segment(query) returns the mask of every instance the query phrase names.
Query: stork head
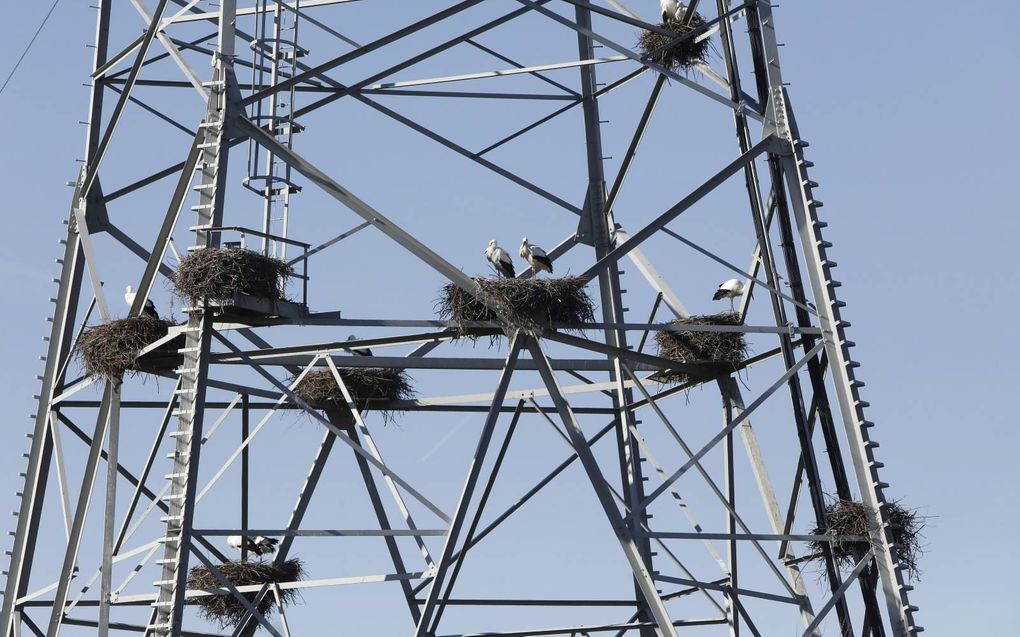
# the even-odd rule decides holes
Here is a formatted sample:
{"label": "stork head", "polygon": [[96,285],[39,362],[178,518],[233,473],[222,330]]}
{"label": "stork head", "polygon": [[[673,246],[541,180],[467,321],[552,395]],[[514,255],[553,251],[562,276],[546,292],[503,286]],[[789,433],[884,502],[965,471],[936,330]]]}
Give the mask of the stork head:
{"label": "stork head", "polygon": [[133,289],[131,285],[127,285],[125,289],[125,291],[128,295],[129,294],[133,292]]}
{"label": "stork head", "polygon": [[528,239],[527,237],[523,237],[522,241],[522,245],[528,245]]}
{"label": "stork head", "polygon": [[487,247],[485,251],[486,252],[493,250],[497,247],[497,242],[495,239],[491,239],[488,243]]}

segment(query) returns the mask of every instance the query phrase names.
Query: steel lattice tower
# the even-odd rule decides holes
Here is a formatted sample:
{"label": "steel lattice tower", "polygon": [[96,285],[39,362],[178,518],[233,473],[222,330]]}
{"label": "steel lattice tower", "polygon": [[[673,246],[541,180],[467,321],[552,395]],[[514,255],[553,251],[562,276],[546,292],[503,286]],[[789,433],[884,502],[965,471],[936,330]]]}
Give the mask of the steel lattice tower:
{"label": "steel lattice tower", "polygon": [[[85,157],[72,200],[45,366],[2,605],[3,636],[123,632],[159,635],[321,634],[330,600],[376,594],[399,598],[407,635],[571,635],[786,634],[793,623],[806,635],[913,635],[919,632],[889,529],[885,490],[845,322],[803,141],[783,79],[772,8],[760,0],[691,2],[707,22],[687,38],[710,34],[717,55],[690,77],[670,71],[635,53],[626,35],[655,28],[657,7],[582,0],[472,0],[429,4],[411,19],[396,12],[362,30],[378,34],[362,43],[346,35],[369,0],[251,0],[131,2],[99,0]],[[353,101],[577,223],[549,255],[586,276],[601,313],[581,335],[553,329],[538,335],[505,328],[505,351],[456,348],[457,329],[430,316],[359,319],[355,301],[337,307],[308,274],[308,263],[363,230],[445,283],[479,294],[478,284],[445,256],[454,248],[414,231],[410,212],[372,206],[380,197],[345,184],[344,172],[299,154],[313,117]],[[121,384],[75,376],[71,352],[83,329],[117,314],[102,278],[123,265],[108,261],[107,245],[118,245],[133,257],[134,316],[171,270],[176,238],[190,237],[190,251],[220,247],[230,235],[297,265],[301,290],[292,303],[236,298],[233,303],[185,308],[186,321],[165,338],[184,338],[177,364],[156,373],[172,381],[145,385],[131,376]],[[380,433],[356,408],[315,411],[292,392],[307,371],[341,366],[404,368],[423,380],[466,370],[490,383],[485,395],[425,396],[399,405],[405,427],[429,414],[475,414],[462,489],[441,496],[383,457]],[[480,597],[470,558],[494,542],[512,565],[516,544],[494,533],[570,471],[580,475],[610,543],[589,557],[624,567],[604,577],[618,596]],[[747,281],[739,316],[755,311],[768,320],[721,328],[755,337],[755,353],[736,370],[682,363],[692,380],[681,387],[656,386],[653,373],[679,366],[644,350],[649,334],[664,329],[656,314],[687,317],[676,284],[710,293],[717,281],[678,266],[655,242],[665,241]],[[304,547],[314,578],[291,585],[305,593],[307,603],[264,617],[242,593],[279,596],[280,588],[244,589],[220,582],[254,614],[220,634],[196,617],[187,587],[189,568],[227,561],[223,535],[274,535],[281,539],[276,561]],[[682,169],[699,176],[694,188],[663,185],[672,205],[645,217],[623,201],[627,178],[643,168],[637,151],[666,96],[718,110],[731,122],[717,144],[726,161]],[[264,425],[296,410],[320,436],[310,464],[299,457],[301,485],[286,497],[288,515],[269,526],[253,525],[250,459]],[[383,103],[386,95],[459,104],[489,98],[556,105],[547,115],[514,131],[491,129],[500,141],[479,151]],[[584,162],[542,182],[489,158],[489,152],[569,117],[583,130]],[[725,223],[754,240],[747,270],[711,249],[711,227],[682,232],[668,225],[726,188],[736,188],[744,210]],[[823,536],[810,535],[831,496],[864,502],[873,512],[869,541],[851,569],[839,569]],[[124,173],[117,140],[130,116],[192,136],[190,151],[145,174]],[[374,517],[357,529],[308,528],[309,511],[330,493],[319,478],[337,466],[350,470]],[[554,430],[563,455],[553,471],[538,470],[501,510],[502,476],[518,451],[510,439],[529,427]],[[626,127],[623,155],[609,163],[600,105],[649,81]],[[322,551],[341,551],[352,536],[386,550],[386,573],[334,570]],[[517,61],[536,23],[545,24],[577,53],[571,60]],[[311,190],[330,198],[333,213],[358,225],[314,233],[300,226],[303,200]],[[722,424],[679,424],[688,409],[717,390],[722,400]],[[214,486],[236,502],[241,516],[227,525],[198,505]],[[158,213],[136,212],[131,221],[110,211],[135,197],[162,202]],[[488,33],[516,31],[521,52],[483,43]],[[348,343],[335,335],[338,328],[375,329],[374,336]],[[628,320],[626,304],[651,304],[647,321]],[[224,492],[220,477],[239,464],[240,486]],[[417,72],[434,58],[446,60],[447,76]],[[816,582],[800,573],[807,558],[823,565]],[[228,446],[212,436],[222,427],[241,430]],[[775,487],[769,475],[793,476],[788,495]],[[191,93],[187,109],[159,95]],[[529,518],[525,530],[542,538],[545,523]],[[350,353],[351,346],[376,348],[374,357]],[[821,541],[822,553],[804,556],[809,541]],[[328,122],[329,130],[345,130],[342,115]],[[579,502],[563,499],[555,507],[566,512]],[[449,54],[472,62],[458,71]]]}

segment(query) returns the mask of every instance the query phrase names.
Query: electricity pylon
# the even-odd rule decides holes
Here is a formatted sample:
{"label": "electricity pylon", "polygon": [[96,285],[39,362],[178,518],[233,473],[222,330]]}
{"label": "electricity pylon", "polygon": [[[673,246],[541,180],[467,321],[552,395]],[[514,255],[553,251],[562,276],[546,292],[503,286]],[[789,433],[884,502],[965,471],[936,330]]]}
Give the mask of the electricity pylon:
{"label": "electricity pylon", "polygon": [[[356,586],[380,593],[369,613],[383,618],[396,598],[405,635],[559,635],[603,633],[675,636],[695,626],[709,634],[787,634],[791,624],[806,635],[914,635],[919,631],[889,524],[884,484],[852,352],[806,151],[783,79],[772,7],[765,2],[691,2],[706,23],[678,40],[709,36],[718,54],[689,76],[664,68],[621,42],[636,30],[658,29],[656,8],[635,12],[620,1],[476,0],[382,11],[344,0],[221,2],[158,0],[150,5],[99,0],[85,156],[70,208],[48,349],[3,601],[2,635],[129,631],[152,635],[215,635],[192,609],[204,596],[231,595],[249,612],[228,634],[298,634],[339,628],[330,612]],[[347,131],[344,118],[314,119],[329,106],[353,103],[380,115],[577,225],[548,254],[587,278],[601,310],[597,324],[527,331],[497,321],[471,326],[504,337],[506,355],[458,349],[459,327],[427,316],[344,318],[357,310],[306,274],[312,257],[327,263],[339,244],[368,229],[390,250],[486,301],[477,282],[452,260],[457,247],[411,229],[412,214],[371,205],[382,193],[353,192],[344,171],[301,155],[302,133]],[[298,267],[302,293],[291,302],[238,298],[228,304],[193,304],[163,342],[184,339],[171,366],[144,368],[173,382],[153,385],[131,376],[121,382],[76,376],[71,353],[84,327],[115,318],[103,275],[122,274],[138,286],[129,314],[137,315],[173,268],[178,242],[194,250],[219,249],[227,234]],[[476,414],[461,490],[438,495],[447,482],[383,459],[380,433],[347,393],[347,404],[316,411],[293,392],[307,372],[341,367],[399,368],[441,384],[460,370],[494,381],[489,393],[451,396],[426,395],[392,405],[408,428],[439,414]],[[664,185],[673,204],[649,216],[639,193],[626,201],[627,178],[643,168],[637,150],[658,118],[655,106],[667,98],[718,110],[732,120],[717,142],[729,158],[719,166],[684,163],[684,174],[706,174],[692,188]],[[551,510],[568,520],[575,510],[597,511],[602,536],[577,540],[578,568],[556,571],[565,591],[592,586],[611,593],[524,597],[484,592],[509,572],[525,585],[545,584],[549,574],[514,567],[527,557],[523,536],[553,544],[550,512],[530,518],[509,537],[496,533],[566,475],[584,480],[586,497],[559,499]],[[260,520],[277,519],[269,528],[251,525],[251,457],[266,426],[295,411],[306,414],[319,436],[310,464],[290,456],[269,474],[299,465],[303,480],[282,513],[261,501]],[[500,141],[479,150],[384,103],[387,98],[469,104],[481,99],[558,104],[555,110],[516,130],[501,130],[501,117],[479,119]],[[282,537],[275,563],[300,550],[316,579],[240,588],[220,575],[227,534]],[[584,161],[543,182],[490,155],[573,117],[583,131]],[[648,335],[670,329],[739,332],[754,340],[756,354],[735,367],[667,360],[643,351]],[[744,281],[738,325],[667,327],[655,317],[688,318],[677,284],[710,290],[719,269]],[[824,523],[827,495],[863,502],[873,515],[851,569],[833,559],[831,537],[808,532]],[[182,161],[138,175],[117,136],[152,125],[183,131],[193,140]],[[317,503],[329,497],[322,475],[350,469],[368,507],[354,528],[307,528]],[[387,572],[349,573],[328,560],[352,537],[369,539],[386,552]],[[601,107],[617,97],[638,111],[617,161],[606,157]],[[734,183],[742,213],[713,226],[679,230],[679,216],[702,209]],[[330,215],[356,220],[351,229],[301,226],[302,201],[290,198],[309,189],[326,196]],[[565,449],[562,461],[548,472],[514,459],[549,452],[527,436],[549,427]],[[745,236],[752,254],[747,268],[704,246],[723,234]],[[705,400],[698,388],[719,388],[722,423],[679,424]],[[270,617],[257,602],[282,588],[302,590],[306,602]],[[343,288],[403,302],[400,271],[386,290],[359,290],[357,271],[345,270]],[[221,590],[188,590],[188,570],[197,565],[219,574]],[[684,112],[671,118],[670,161],[682,162]],[[669,258],[682,245],[704,260],[701,272]],[[241,517],[225,523],[222,511],[200,506],[206,495],[221,505],[234,501]],[[462,188],[466,176],[439,169],[434,188]],[[535,484],[500,505],[507,476]],[[598,581],[577,581],[586,559],[607,564]],[[688,374],[690,382],[668,388],[654,382],[665,369]],[[350,342],[335,337],[337,327],[377,330],[377,335]],[[627,304],[650,303],[647,321],[627,321]],[[561,43],[577,52],[570,60],[518,61],[561,52]],[[149,155],[172,157],[180,145],[154,142]],[[237,425],[241,442],[224,443],[213,434]],[[813,582],[800,571],[807,560],[820,565],[823,576]],[[784,499],[769,476],[794,475]],[[240,482],[231,488],[220,478],[240,464]],[[472,573],[472,558],[491,548],[483,569]],[[129,220],[121,211],[136,198],[143,203]],[[437,60],[450,74],[421,73]],[[351,347],[373,347],[376,355],[351,354]],[[359,43],[347,30],[375,34]],[[153,231],[132,237],[141,220]],[[769,437],[760,443],[750,416]],[[248,213],[254,192],[261,214]],[[740,374],[754,398],[745,402]],[[85,448],[63,445],[70,435]]]}

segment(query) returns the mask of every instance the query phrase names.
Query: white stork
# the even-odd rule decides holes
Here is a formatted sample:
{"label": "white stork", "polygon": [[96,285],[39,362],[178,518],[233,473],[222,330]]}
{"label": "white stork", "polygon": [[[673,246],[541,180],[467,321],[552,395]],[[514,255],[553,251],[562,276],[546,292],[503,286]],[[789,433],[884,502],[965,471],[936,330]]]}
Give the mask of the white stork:
{"label": "white stork", "polygon": [[278,540],[274,538],[269,538],[262,536],[256,536],[252,538],[245,536],[232,535],[227,537],[227,544],[233,548],[240,550],[244,548],[255,555],[260,556],[267,554],[275,553]]}
{"label": "white stork", "polygon": [[676,0],[660,0],[660,4],[662,19],[663,22],[678,21],[682,19],[687,8],[681,3]]}
{"label": "white stork", "polygon": [[495,239],[492,239],[484,252],[488,260],[500,275],[507,278],[514,278],[516,275],[511,257],[509,253],[498,245]]}
{"label": "white stork", "polygon": [[546,252],[540,247],[529,243],[527,237],[523,237],[519,255],[530,264],[533,275],[537,275],[537,271],[544,270],[552,274],[553,272],[553,267],[551,259],[547,256]]}
{"label": "white stork", "polygon": [[731,311],[734,309],[733,303],[734,299],[744,294],[744,286],[742,282],[737,279],[730,279],[720,284],[713,296],[713,300],[720,300],[726,298],[730,299]]}
{"label": "white stork", "polygon": [[[354,347],[348,349],[352,354],[360,356],[373,356],[372,350],[369,348],[352,348]],[[348,335],[347,341],[357,341],[358,339],[355,334]]]}
{"label": "white stork", "polygon": [[[154,304],[151,299],[147,299],[141,313],[159,321],[159,317]],[[136,293],[130,284],[126,288],[124,296],[126,302],[129,308],[133,306],[136,297]]]}

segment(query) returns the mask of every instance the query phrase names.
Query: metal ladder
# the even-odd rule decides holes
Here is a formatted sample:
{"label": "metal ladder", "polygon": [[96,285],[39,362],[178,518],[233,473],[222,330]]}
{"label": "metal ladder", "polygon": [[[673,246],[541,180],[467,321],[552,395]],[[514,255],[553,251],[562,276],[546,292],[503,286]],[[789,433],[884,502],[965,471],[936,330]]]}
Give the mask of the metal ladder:
{"label": "metal ladder", "polygon": [[871,436],[870,430],[875,424],[864,415],[869,403],[862,398],[860,389],[866,385],[856,377],[860,364],[853,360],[851,350],[856,344],[846,337],[845,329],[851,325],[841,317],[841,309],[847,304],[837,299],[836,290],[842,284],[831,275],[837,265],[826,252],[833,245],[824,239],[822,231],[828,224],[818,219],[817,209],[824,205],[813,196],[813,189],[819,185],[810,178],[808,171],[814,164],[805,158],[804,149],[810,144],[800,139],[792,113],[785,108],[786,96],[784,92],[773,97],[784,103],[775,110],[779,113],[790,113],[788,121],[784,121],[792,144],[792,154],[783,157],[787,183],[804,247],[807,267],[821,322],[837,397],[847,432],[851,454],[857,467],[858,486],[864,503],[879,512],[882,532],[873,534],[871,538],[877,565],[884,584],[886,600],[894,635],[915,635],[925,630],[914,623],[913,613],[919,609],[908,602],[908,592],[914,588],[905,583],[901,567],[896,561],[884,490],[890,486],[879,478],[879,469],[885,465],[875,459],[874,450],[880,446]]}
{"label": "metal ladder", "polygon": [[[178,408],[173,414],[179,418],[177,430],[168,434],[175,439],[174,450],[168,456],[171,460],[171,472],[165,476],[171,486],[165,498],[169,510],[161,519],[165,526],[163,558],[157,561],[163,574],[154,584],[158,590],[152,613],[153,620],[148,628],[154,635],[173,635],[179,631],[187,581],[188,552],[190,548],[198,469],[198,456],[201,446],[203,410],[211,333],[211,320],[205,307],[197,306],[184,309],[188,317],[185,333],[185,346],[177,351],[183,356],[183,362],[176,372],[179,377]],[[198,146],[202,154],[195,170],[200,176],[199,183],[194,188],[198,193],[198,204],[192,207],[198,218],[198,223],[191,228],[196,234],[196,243],[188,250],[205,249],[217,242],[208,231],[214,224],[214,213],[221,199],[220,159],[225,147],[223,127],[227,88],[226,82],[220,74],[208,85],[211,89],[209,114],[201,126],[203,138]]]}
{"label": "metal ladder", "polygon": [[[294,11],[285,10],[280,3],[271,3],[267,0],[260,0],[262,11],[256,26],[256,36],[250,45],[253,52],[252,85],[275,85],[297,75],[297,60],[309,52],[297,44],[298,36],[300,0],[294,3]],[[272,152],[251,140],[248,155],[248,174],[242,182],[244,186],[264,199],[262,233],[287,237],[289,229],[290,195],[301,192],[301,187],[294,183],[290,165],[277,159]],[[294,136],[304,128],[294,120],[296,88],[292,87],[282,94],[276,93],[269,98],[268,113],[263,113],[262,101],[254,106],[253,122],[268,126],[269,133],[282,145],[292,149]],[[287,244],[263,237],[260,250],[265,254],[286,260]],[[265,22],[270,16],[272,21],[271,33]]]}

